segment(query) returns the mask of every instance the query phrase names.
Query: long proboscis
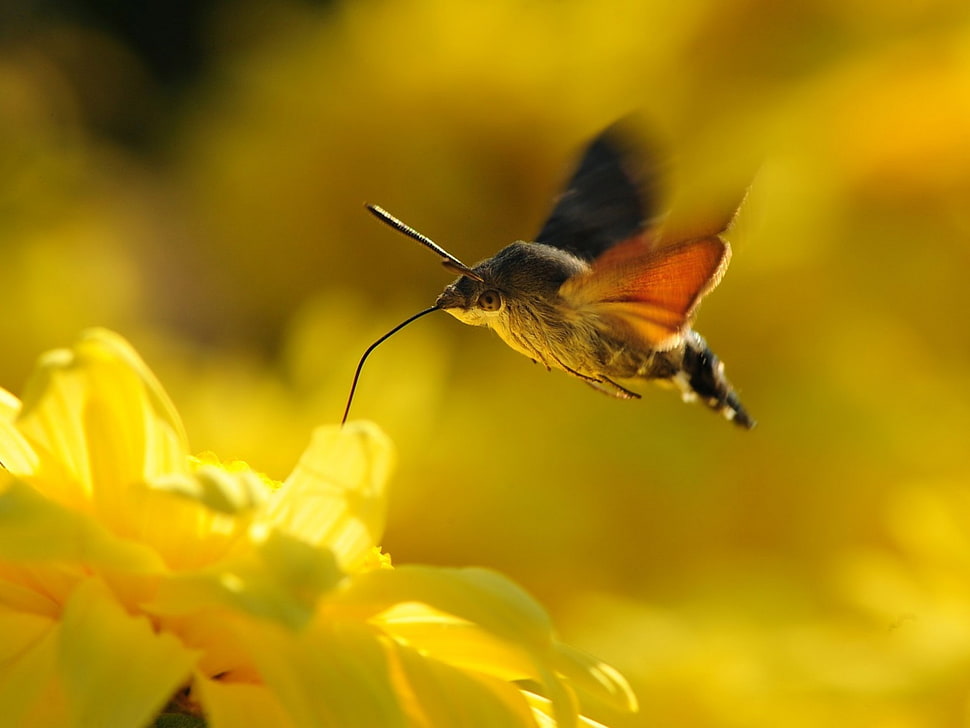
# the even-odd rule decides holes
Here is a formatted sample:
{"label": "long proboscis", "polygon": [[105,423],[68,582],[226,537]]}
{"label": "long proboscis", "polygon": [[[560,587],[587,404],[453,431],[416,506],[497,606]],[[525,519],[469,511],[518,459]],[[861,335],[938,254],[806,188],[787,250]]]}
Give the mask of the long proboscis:
{"label": "long proboscis", "polygon": [[371,352],[387,339],[405,327],[419,318],[432,312],[439,310],[438,306],[432,306],[410,317],[379,338],[366,349],[361,358],[356,369],[345,409],[341,421],[341,426],[345,423],[348,417],[360,375],[364,364]]}

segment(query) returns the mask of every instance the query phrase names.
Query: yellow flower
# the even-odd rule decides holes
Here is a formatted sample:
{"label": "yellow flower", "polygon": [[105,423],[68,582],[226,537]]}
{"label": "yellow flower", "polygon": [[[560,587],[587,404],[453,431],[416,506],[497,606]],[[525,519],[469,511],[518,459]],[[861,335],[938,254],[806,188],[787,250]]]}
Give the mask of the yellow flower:
{"label": "yellow flower", "polygon": [[189,457],[182,424],[165,392],[126,341],[98,329],[85,335],[74,348],[45,355],[20,401],[0,389],[0,723],[6,725],[142,728],[166,713],[194,714],[210,726],[515,726],[592,724],[578,715],[577,697],[589,695],[626,711],[636,707],[626,682],[614,670],[555,641],[545,612],[517,586],[489,570],[405,566],[394,568],[377,546],[383,527],[391,445],[374,425],[318,429],[294,472],[277,484],[240,463],[222,464],[213,456]]}

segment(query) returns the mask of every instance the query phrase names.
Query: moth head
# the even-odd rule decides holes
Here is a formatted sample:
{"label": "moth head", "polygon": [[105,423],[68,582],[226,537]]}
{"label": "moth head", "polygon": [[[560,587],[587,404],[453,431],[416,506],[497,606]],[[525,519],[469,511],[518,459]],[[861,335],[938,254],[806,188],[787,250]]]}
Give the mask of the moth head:
{"label": "moth head", "polygon": [[503,314],[507,304],[507,293],[499,288],[490,280],[478,280],[465,276],[461,276],[446,287],[436,300],[435,306],[444,310],[464,323],[471,325],[488,325],[490,320]]}
{"label": "moth head", "polygon": [[543,302],[554,303],[561,285],[569,277],[585,269],[586,265],[569,253],[540,244],[517,242],[505,247],[493,257],[477,264],[469,272],[475,275],[462,275],[447,287],[439,296],[435,304],[463,322],[472,325],[494,326],[514,313],[518,309],[537,305]]}

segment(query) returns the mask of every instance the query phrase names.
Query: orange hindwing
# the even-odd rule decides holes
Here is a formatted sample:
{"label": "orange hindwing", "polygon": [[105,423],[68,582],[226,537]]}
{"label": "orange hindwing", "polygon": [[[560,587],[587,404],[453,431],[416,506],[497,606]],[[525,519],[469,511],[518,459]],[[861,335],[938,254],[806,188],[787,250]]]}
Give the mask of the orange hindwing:
{"label": "orange hindwing", "polygon": [[716,286],[725,271],[730,258],[730,246],[717,235],[695,238],[658,248],[651,248],[644,236],[638,235],[614,246],[594,261],[589,271],[568,279],[560,288],[559,294],[576,308],[594,314],[610,327],[630,333],[649,348],[668,349],[676,344],[702,297]]}

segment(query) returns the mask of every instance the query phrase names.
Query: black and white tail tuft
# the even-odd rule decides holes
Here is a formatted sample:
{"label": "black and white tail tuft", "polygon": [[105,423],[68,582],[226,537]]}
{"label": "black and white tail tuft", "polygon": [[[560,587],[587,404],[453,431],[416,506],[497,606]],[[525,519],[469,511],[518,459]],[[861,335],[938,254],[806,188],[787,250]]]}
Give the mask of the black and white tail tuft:
{"label": "black and white tail tuft", "polygon": [[674,378],[685,399],[698,399],[712,409],[721,413],[725,418],[746,429],[751,429],[756,423],[745,410],[732,386],[724,374],[724,365],[716,355],[711,351],[703,337],[692,330],[688,332],[685,344],[681,370]]}

